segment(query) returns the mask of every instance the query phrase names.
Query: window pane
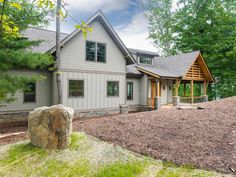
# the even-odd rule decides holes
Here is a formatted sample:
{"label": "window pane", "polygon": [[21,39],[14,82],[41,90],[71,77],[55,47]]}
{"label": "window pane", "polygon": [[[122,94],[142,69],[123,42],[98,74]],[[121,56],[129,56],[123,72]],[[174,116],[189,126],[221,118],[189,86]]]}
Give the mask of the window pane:
{"label": "window pane", "polygon": [[86,60],[91,61],[95,61],[95,55],[96,47],[95,42],[86,41]]}
{"label": "window pane", "polygon": [[127,99],[129,100],[133,100],[133,83],[129,82],[127,84]]}
{"label": "window pane", "polygon": [[84,96],[84,81],[82,80],[69,80],[69,96],[72,97]]}
{"label": "window pane", "polygon": [[105,44],[97,43],[97,61],[100,62],[105,62],[106,60],[106,45]]}
{"label": "window pane", "polygon": [[119,82],[109,81],[107,84],[107,96],[119,96]]}
{"label": "window pane", "polygon": [[141,55],[139,61],[141,62],[139,63],[146,64],[152,64],[153,57],[152,57]]}
{"label": "window pane", "polygon": [[36,90],[36,84],[34,83],[28,83],[24,92],[24,102],[35,102],[36,100],[36,93],[35,88]]}

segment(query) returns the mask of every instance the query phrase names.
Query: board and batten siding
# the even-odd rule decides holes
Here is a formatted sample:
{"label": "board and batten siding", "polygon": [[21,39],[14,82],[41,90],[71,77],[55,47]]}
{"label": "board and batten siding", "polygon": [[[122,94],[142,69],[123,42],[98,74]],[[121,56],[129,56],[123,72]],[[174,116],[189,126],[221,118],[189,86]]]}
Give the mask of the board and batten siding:
{"label": "board and batten siding", "polygon": [[[125,102],[125,83],[126,77],[125,75],[121,75],[100,73],[92,73],[84,72],[86,73],[76,72],[63,72],[62,76],[63,90],[64,94],[63,95],[63,104],[73,108],[74,109],[80,111],[89,110],[93,110],[107,108],[118,108],[120,104],[124,104]],[[69,80],[83,80],[84,82],[84,97],[69,97],[69,92],[68,88],[69,84]],[[107,82],[110,81],[118,81],[119,83],[119,96],[115,97],[117,96],[111,97],[107,96]]]}
{"label": "board and batten siding", "polygon": [[140,93],[139,91],[140,95],[139,95],[140,97],[140,105],[142,105],[147,106],[148,92],[148,77],[145,73],[145,75],[142,75],[144,76],[140,78]]}
{"label": "board and batten siding", "polygon": [[35,71],[13,71],[12,73],[19,75],[31,75],[29,76],[35,75],[39,75],[44,76],[47,78],[36,82],[36,102],[34,103],[24,103],[24,93],[21,91],[17,91],[15,95],[16,100],[13,102],[2,107],[0,107],[0,112],[15,111],[28,111],[32,110],[37,107],[46,106],[50,106],[51,104],[51,73],[47,72]]}
{"label": "board and batten siding", "polygon": [[[97,20],[90,24],[90,26],[93,30],[92,34],[89,31],[86,39],[84,39],[82,34],[81,32],[76,35],[69,41],[64,45],[61,51],[61,67],[63,68],[70,69],[83,70],[102,71],[125,73],[126,67],[125,68],[126,62],[124,56],[101,23]],[[86,40],[95,42],[104,43],[106,46],[106,63],[100,62],[86,61]]]}
{"label": "board and batten siding", "polygon": [[[140,89],[139,78],[127,78],[127,83],[129,82],[133,83],[133,100],[127,100],[127,105],[138,105],[140,104],[139,100],[140,100],[139,96],[140,98],[139,94],[140,96]],[[127,84],[126,86],[126,93],[127,91]]]}

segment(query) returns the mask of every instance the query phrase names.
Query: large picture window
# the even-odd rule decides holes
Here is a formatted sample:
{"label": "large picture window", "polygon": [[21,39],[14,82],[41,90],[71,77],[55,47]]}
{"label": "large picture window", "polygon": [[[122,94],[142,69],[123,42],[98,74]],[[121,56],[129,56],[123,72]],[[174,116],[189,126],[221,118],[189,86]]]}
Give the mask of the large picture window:
{"label": "large picture window", "polygon": [[82,80],[69,80],[69,97],[83,97],[84,95],[84,81]]}
{"label": "large picture window", "polygon": [[133,83],[132,82],[128,82],[127,85],[127,100],[133,100]]}
{"label": "large picture window", "polygon": [[88,61],[105,62],[106,62],[106,45],[102,43],[99,43],[90,41],[86,41],[86,60]]}
{"label": "large picture window", "polygon": [[107,84],[107,96],[119,96],[119,82],[117,81],[108,81]]}
{"label": "large picture window", "polygon": [[28,83],[26,86],[26,88],[24,92],[24,103],[29,103],[36,102],[36,84],[34,83]]}
{"label": "large picture window", "polygon": [[147,64],[152,65],[153,59],[153,57],[142,55],[140,55],[139,59],[139,63],[143,64]]}

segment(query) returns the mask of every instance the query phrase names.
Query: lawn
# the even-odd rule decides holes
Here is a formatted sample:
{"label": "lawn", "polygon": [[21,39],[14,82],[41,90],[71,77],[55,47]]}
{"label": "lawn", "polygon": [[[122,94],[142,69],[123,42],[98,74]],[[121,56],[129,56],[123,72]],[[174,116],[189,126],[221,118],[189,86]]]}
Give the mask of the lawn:
{"label": "lawn", "polygon": [[177,166],[170,163],[158,161],[151,158],[134,153],[119,146],[107,143],[97,139],[84,133],[73,133],[71,137],[71,142],[69,147],[67,150],[59,151],[58,150],[48,151],[34,147],[27,141],[18,142],[18,143],[0,146],[0,176],[8,177],[12,176],[16,177],[21,176],[69,176],[100,177],[131,177],[135,176],[146,177],[175,177],[179,176],[188,177],[195,176],[199,177],[212,176],[216,177],[223,175],[214,172],[206,171],[192,168],[191,166]]}

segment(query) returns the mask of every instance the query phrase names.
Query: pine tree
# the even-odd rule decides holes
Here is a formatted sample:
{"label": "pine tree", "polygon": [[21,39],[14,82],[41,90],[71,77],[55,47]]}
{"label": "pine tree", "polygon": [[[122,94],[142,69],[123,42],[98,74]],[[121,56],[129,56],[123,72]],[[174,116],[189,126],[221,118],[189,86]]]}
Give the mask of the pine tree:
{"label": "pine tree", "polygon": [[49,13],[48,9],[44,9],[34,4],[27,0],[7,1],[0,0],[0,14],[1,12],[0,20],[1,18],[0,25],[0,105],[5,103],[10,102],[15,100],[14,95],[17,90],[21,90],[25,89],[26,84],[44,78],[40,76],[33,76],[17,75],[12,73],[11,71],[19,69],[46,69],[53,64],[53,59],[51,55],[47,54],[36,53],[32,53],[29,49],[31,47],[39,44],[40,41],[30,41],[20,34],[27,29],[29,25],[33,25],[46,24]]}

